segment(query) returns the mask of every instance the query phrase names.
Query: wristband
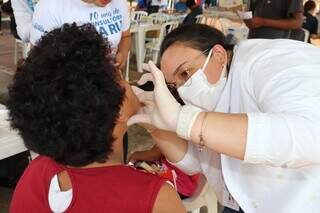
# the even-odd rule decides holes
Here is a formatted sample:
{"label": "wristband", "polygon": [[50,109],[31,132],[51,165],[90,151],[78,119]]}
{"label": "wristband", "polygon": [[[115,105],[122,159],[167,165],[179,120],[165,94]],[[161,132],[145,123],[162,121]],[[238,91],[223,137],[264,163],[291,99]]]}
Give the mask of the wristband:
{"label": "wristband", "polygon": [[179,114],[177,128],[176,132],[178,135],[178,136],[187,140],[190,140],[190,135],[192,127],[197,117],[202,111],[202,110],[194,106],[188,105],[184,105],[186,106],[183,106]]}

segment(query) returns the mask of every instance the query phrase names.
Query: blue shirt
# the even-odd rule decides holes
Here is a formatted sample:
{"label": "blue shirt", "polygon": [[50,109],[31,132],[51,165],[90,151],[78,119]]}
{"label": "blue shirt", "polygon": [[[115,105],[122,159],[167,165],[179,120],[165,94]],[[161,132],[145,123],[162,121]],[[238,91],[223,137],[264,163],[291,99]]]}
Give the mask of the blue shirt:
{"label": "blue shirt", "polygon": [[145,0],[138,0],[138,3],[137,3],[139,7],[139,8],[143,8],[147,7],[147,4]]}
{"label": "blue shirt", "polygon": [[177,10],[179,12],[183,12],[187,10],[187,8],[186,4],[182,2],[177,2],[179,3],[176,3],[174,7],[176,11]]}
{"label": "blue shirt", "polygon": [[31,11],[34,11],[34,7],[33,0],[27,0],[28,7],[29,7]]}

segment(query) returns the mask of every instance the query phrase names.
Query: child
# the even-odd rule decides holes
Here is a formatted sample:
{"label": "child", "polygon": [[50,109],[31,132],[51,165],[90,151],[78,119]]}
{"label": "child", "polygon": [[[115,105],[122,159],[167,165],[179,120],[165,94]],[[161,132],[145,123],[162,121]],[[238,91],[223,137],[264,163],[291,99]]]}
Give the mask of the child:
{"label": "child", "polygon": [[110,57],[105,58],[110,52],[110,47],[91,25],[76,26],[67,24],[46,34],[32,50],[24,63],[18,68],[13,84],[10,88],[8,106],[10,119],[12,127],[18,130],[27,148],[41,155],[30,163],[16,187],[10,209],[11,213],[38,212],[137,212],[186,212],[175,190],[162,179],[152,174],[139,171],[123,164],[123,149],[122,138],[127,129],[127,121],[139,108],[139,103],[130,86],[119,77]]}
{"label": "child", "polygon": [[190,176],[186,174],[182,171],[176,167],[172,165],[163,157],[159,148],[155,145],[154,145],[152,149],[144,151],[138,151],[133,153],[129,158],[130,162],[141,161],[149,162],[153,162],[160,161],[160,165],[166,169],[164,170],[172,170],[174,171],[176,175],[176,179],[173,184],[176,184],[177,190],[182,200],[191,196],[192,196],[196,189],[198,185],[199,179],[199,174],[197,174]]}

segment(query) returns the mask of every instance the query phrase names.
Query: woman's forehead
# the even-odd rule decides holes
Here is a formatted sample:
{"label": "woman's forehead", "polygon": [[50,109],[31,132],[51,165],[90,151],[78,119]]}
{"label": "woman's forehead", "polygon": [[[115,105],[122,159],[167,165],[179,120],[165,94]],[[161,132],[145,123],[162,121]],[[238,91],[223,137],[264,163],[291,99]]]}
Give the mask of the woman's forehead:
{"label": "woman's forehead", "polygon": [[182,63],[187,62],[193,58],[194,58],[194,55],[198,54],[199,50],[194,49],[190,47],[186,46],[182,44],[176,44],[171,46],[166,50],[162,56],[161,61],[161,68],[163,72],[172,74]]}
{"label": "woman's forehead", "polygon": [[192,51],[196,51],[195,49],[189,46],[184,43],[178,42],[175,43],[170,46],[165,50],[164,55],[167,54],[175,54],[175,52],[183,52],[188,51],[186,52]]}

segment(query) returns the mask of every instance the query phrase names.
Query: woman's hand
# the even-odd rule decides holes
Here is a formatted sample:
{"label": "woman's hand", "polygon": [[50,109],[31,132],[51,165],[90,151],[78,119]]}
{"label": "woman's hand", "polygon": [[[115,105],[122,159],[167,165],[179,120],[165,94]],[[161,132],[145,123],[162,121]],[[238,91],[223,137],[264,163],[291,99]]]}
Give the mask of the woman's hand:
{"label": "woman's hand", "polygon": [[181,106],[170,93],[165,82],[165,79],[161,71],[156,67],[154,63],[150,61],[148,64],[151,72],[144,75],[142,77],[138,82],[138,84],[143,84],[148,81],[152,81],[154,85],[154,91],[152,92],[141,91],[137,94],[139,101],[143,104],[138,114],[131,117],[128,121],[128,126],[137,123],[144,123],[153,125],[157,128],[171,131],[175,132],[177,128],[177,124]]}
{"label": "woman's hand", "polygon": [[[154,101],[154,91],[150,92],[142,90],[141,89],[137,87],[133,87],[133,90],[140,102],[141,107],[137,114],[131,117],[128,121],[128,125],[131,125],[137,123],[143,127],[150,133],[154,131],[157,127],[162,129],[166,129],[166,125],[164,120],[161,118],[160,113]],[[142,75],[142,79],[147,79],[149,74]]]}

